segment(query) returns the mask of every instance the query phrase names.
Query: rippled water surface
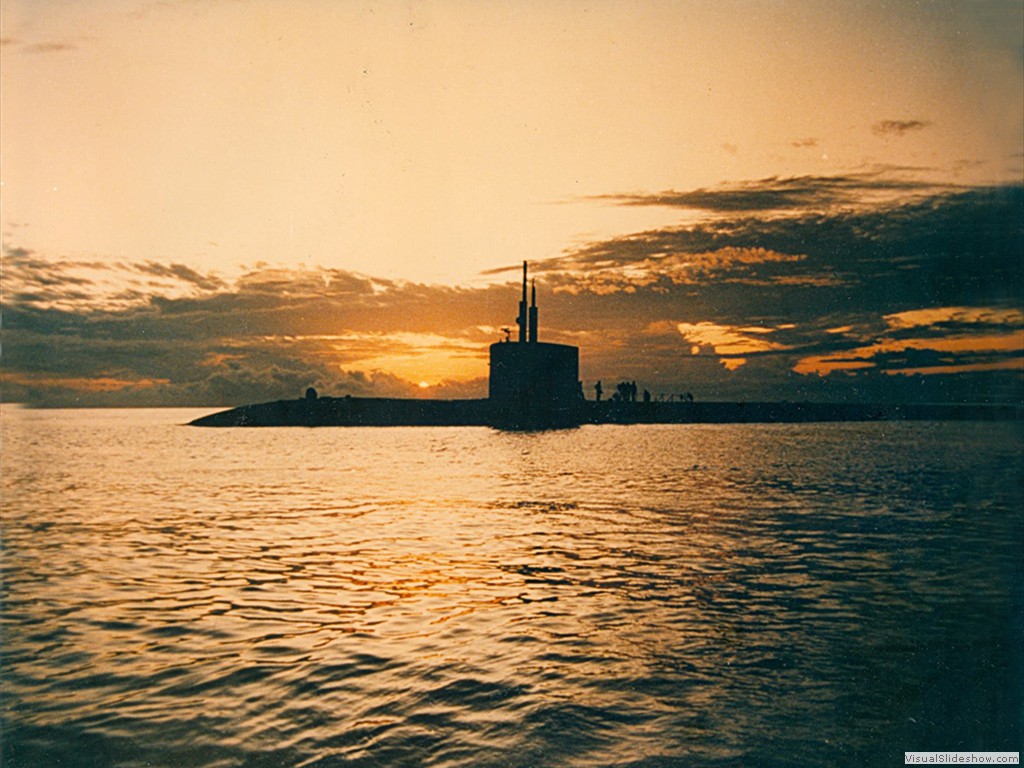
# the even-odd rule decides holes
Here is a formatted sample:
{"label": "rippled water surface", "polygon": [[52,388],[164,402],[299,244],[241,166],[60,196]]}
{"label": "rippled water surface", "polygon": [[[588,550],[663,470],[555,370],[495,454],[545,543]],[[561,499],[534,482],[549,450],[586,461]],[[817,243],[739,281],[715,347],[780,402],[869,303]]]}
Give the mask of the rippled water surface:
{"label": "rippled water surface", "polygon": [[196,411],[37,411],[3,408],[2,710],[3,766],[551,766],[902,765],[902,750],[1020,750],[1022,714],[1022,457],[1019,425],[973,423],[609,426],[536,434],[503,433],[482,428],[200,429],[182,426]]}

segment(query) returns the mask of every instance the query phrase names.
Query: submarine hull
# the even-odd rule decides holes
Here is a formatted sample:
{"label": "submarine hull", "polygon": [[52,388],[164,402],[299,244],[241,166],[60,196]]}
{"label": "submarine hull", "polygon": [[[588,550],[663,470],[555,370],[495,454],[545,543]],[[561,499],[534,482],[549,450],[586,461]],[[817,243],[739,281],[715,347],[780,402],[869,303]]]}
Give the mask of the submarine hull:
{"label": "submarine hull", "polygon": [[1012,405],[956,404],[862,404],[759,402],[662,402],[636,403],[583,401],[568,410],[512,411],[496,409],[489,400],[428,400],[380,398],[324,398],[283,400],[229,409],[194,420],[190,425],[207,427],[428,426],[486,426],[509,430],[531,430],[569,428],[584,424],[782,423],[860,421],[974,420],[989,421],[1024,421],[1024,408]]}

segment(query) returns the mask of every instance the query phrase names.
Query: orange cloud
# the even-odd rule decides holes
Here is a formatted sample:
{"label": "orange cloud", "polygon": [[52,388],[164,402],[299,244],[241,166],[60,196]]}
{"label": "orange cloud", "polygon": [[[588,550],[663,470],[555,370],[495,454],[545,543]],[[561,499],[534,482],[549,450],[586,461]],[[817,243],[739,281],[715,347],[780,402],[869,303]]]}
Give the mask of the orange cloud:
{"label": "orange cloud", "polygon": [[[793,369],[796,373],[826,375],[833,371],[877,367],[876,357],[899,355],[910,352],[943,354],[943,358],[935,360],[936,365],[921,365],[914,362],[888,359],[883,372],[889,374],[941,374],[1014,369],[1020,366],[1020,358],[995,360],[980,360],[966,357],[959,363],[951,358],[955,355],[973,355],[1017,353],[1024,354],[1024,311],[1014,308],[1009,309],[983,306],[947,306],[923,308],[884,315],[883,319],[888,330],[896,334],[915,331],[921,334],[908,338],[881,337],[859,347],[800,359]],[[845,334],[853,329],[850,325],[825,330],[830,334]],[[906,363],[902,368],[898,366],[899,361]]]}
{"label": "orange cloud", "polygon": [[[870,360],[878,355],[900,353],[909,350],[955,353],[1024,352],[1024,330],[1005,333],[940,338],[882,339],[875,343],[827,355],[806,357],[798,361],[793,369],[796,373],[825,375],[837,370],[874,367],[875,363]],[[1019,359],[994,363],[969,363],[923,368],[906,368],[885,371],[889,373],[947,373],[977,370],[994,370],[1011,369],[1020,365]]]}
{"label": "orange cloud", "polygon": [[678,323],[676,327],[679,333],[692,344],[691,353],[696,355],[704,348],[711,347],[714,353],[722,358],[720,361],[727,370],[735,370],[748,362],[742,355],[789,349],[787,346],[758,337],[773,333],[775,329],[756,326],[732,326],[720,325],[708,322],[698,323]]}
{"label": "orange cloud", "polygon": [[968,307],[958,306],[920,309],[885,315],[884,319],[891,329],[906,329],[918,327],[926,327],[942,323],[974,324],[985,323],[1012,326],[1024,326],[1024,312],[1016,309],[999,309],[987,307]]}
{"label": "orange cloud", "polygon": [[170,379],[149,378],[130,380],[104,376],[96,377],[67,377],[39,376],[17,373],[9,373],[2,376],[6,382],[30,387],[51,388],[60,388],[84,393],[107,392],[130,390],[141,390],[169,384]]}

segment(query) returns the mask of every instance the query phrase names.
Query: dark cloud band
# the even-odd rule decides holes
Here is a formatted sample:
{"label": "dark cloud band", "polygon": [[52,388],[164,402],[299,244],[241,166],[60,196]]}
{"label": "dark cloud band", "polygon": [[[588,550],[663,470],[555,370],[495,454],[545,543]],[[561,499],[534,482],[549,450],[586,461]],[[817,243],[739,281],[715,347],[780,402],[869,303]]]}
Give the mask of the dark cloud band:
{"label": "dark cloud band", "polygon": [[[707,205],[718,214],[696,225],[662,228],[587,244],[534,266],[541,295],[541,327],[546,339],[581,345],[584,380],[641,380],[653,393],[689,391],[704,399],[1011,399],[1024,395],[1024,324],[1020,303],[1024,265],[1024,186],[942,191],[916,197],[908,202],[823,210],[802,207],[801,201],[839,198],[868,183],[858,176],[830,179],[773,179],[725,190],[613,198],[623,204]],[[486,375],[486,347],[510,324],[516,286],[454,287],[386,281],[337,269],[254,270],[232,283],[180,263],[113,264],[49,259],[16,246],[4,251],[4,398],[43,404],[94,404],[226,405],[298,395],[307,385],[332,394],[412,395],[418,382],[387,369],[388,358],[460,361]],[[487,389],[482,378],[466,373],[430,393],[480,397]],[[786,217],[770,214],[779,205],[792,206]]]}

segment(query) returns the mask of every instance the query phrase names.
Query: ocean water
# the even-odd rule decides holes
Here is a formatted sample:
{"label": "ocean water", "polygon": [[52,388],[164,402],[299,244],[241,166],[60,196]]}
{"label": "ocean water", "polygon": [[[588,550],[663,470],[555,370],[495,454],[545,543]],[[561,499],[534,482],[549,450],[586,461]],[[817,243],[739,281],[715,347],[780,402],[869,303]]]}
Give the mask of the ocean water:
{"label": "ocean water", "polygon": [[1021,750],[1024,508],[1021,426],[1002,423],[603,426],[529,435],[478,428],[200,429],[182,425],[200,411],[45,411],[2,409],[2,765],[19,766],[795,766],[902,765],[904,750]]}

